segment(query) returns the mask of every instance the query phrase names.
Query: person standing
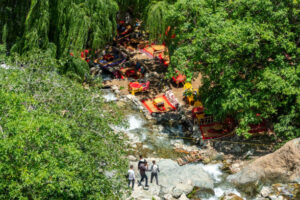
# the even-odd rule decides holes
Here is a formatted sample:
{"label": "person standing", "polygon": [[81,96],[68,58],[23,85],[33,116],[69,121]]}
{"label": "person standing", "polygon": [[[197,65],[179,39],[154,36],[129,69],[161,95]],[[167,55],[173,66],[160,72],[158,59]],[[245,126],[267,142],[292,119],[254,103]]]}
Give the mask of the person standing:
{"label": "person standing", "polygon": [[140,169],[140,165],[146,162],[146,161],[143,157],[142,155],[138,156],[140,157],[140,159],[138,163],[138,169]]}
{"label": "person standing", "polygon": [[151,174],[151,180],[150,182],[152,183],[154,177],[155,177],[157,186],[158,184],[158,172],[160,172],[159,167],[156,163],[156,162],[154,159],[152,162],[151,170],[150,168]]}
{"label": "person standing", "polygon": [[141,186],[141,184],[145,178],[146,185],[145,183],[145,187],[149,187],[148,184],[148,178],[146,174],[147,169],[148,171],[148,166],[146,161],[142,163],[141,163],[139,167],[141,178],[141,180],[139,182],[139,186]]}
{"label": "person standing", "polygon": [[135,179],[135,173],[133,169],[133,165],[131,165],[129,170],[128,171],[128,187],[130,187],[131,182],[132,184],[132,189],[134,189]]}

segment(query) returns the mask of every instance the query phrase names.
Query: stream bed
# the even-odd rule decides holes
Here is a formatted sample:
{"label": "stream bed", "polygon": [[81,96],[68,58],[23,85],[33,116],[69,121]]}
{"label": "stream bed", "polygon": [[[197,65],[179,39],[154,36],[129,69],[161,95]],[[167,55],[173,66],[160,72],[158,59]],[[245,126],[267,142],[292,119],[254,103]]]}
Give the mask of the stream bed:
{"label": "stream bed", "polygon": [[[179,124],[165,125],[167,124],[158,124],[154,121],[148,120],[144,117],[143,113],[136,109],[134,106],[127,102],[123,106],[124,111],[127,123],[127,126],[123,127],[111,127],[116,131],[123,132],[127,135],[132,147],[136,148],[136,152],[147,156],[153,158],[171,159],[175,160],[179,156],[174,150],[174,144],[182,144],[194,148],[200,148],[191,142],[176,138],[175,136],[183,136],[182,129],[184,128]],[[221,170],[222,166],[222,163],[210,164],[205,164],[200,163],[196,164],[186,164],[189,165],[197,165],[197,167],[202,169],[209,174],[213,181],[213,192],[205,192],[201,191],[194,195],[203,200],[218,200],[225,194],[233,193],[245,199],[246,199],[246,196],[240,192],[227,182],[226,181],[227,174]],[[117,101],[117,97],[112,93],[106,91],[103,96],[106,101]]]}

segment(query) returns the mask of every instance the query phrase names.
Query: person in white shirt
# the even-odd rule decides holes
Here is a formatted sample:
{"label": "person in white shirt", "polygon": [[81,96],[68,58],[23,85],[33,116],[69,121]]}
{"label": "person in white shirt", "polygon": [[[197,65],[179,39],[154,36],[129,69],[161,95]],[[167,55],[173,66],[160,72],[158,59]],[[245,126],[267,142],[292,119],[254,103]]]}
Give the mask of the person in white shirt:
{"label": "person in white shirt", "polygon": [[128,187],[130,187],[131,182],[132,184],[132,189],[134,189],[135,179],[135,173],[133,169],[133,165],[131,165],[129,170],[128,171]]}
{"label": "person in white shirt", "polygon": [[151,182],[150,180],[151,184],[153,180],[153,177],[155,177],[157,186],[158,184],[158,172],[160,172],[159,167],[156,163],[156,161],[154,160],[151,162],[153,163],[150,170],[151,172]]}

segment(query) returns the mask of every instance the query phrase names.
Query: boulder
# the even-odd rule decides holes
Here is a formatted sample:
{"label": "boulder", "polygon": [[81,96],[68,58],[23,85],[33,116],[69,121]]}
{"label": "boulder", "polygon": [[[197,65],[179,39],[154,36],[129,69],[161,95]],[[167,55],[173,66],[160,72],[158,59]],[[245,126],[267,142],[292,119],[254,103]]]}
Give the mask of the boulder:
{"label": "boulder", "polygon": [[265,186],[264,186],[260,192],[260,193],[262,197],[266,197],[270,195],[272,191],[272,188]]}
{"label": "boulder", "polygon": [[173,192],[172,193],[173,197],[178,198],[183,194],[187,194],[186,195],[192,192],[193,188],[194,188],[192,184],[185,184],[179,183],[181,184],[177,184],[173,189]]}
{"label": "boulder", "polygon": [[[191,190],[196,186],[205,189],[213,190],[214,182],[210,175],[202,168],[201,164],[188,164],[183,166],[179,166],[176,161],[171,160],[167,159],[165,160],[161,160],[158,164],[160,168],[159,178],[159,182],[162,187],[163,193],[172,193],[173,195],[174,188],[177,193],[186,191]],[[183,184],[187,185],[186,188]],[[191,182],[187,182],[188,179]]]}
{"label": "boulder", "polygon": [[300,137],[287,143],[282,147],[278,150],[273,153],[261,157],[255,160],[251,163],[246,166],[239,172],[235,174],[228,176],[227,180],[235,185],[244,191],[251,194],[257,192],[257,186],[265,183],[272,182],[297,182],[300,178]]}

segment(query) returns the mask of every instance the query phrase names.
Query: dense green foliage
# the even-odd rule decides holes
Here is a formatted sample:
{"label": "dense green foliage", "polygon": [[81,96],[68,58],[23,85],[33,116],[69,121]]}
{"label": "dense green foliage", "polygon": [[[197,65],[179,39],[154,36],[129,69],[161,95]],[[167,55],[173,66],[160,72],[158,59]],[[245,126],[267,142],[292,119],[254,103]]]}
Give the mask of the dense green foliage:
{"label": "dense green foliage", "polygon": [[6,43],[11,47],[13,51],[21,53],[28,51],[35,48],[46,49],[50,48],[54,55],[58,57],[64,56],[72,52],[76,53],[87,46],[94,48],[99,48],[103,46],[113,38],[116,25],[115,18],[118,8],[116,1],[106,0],[91,0],[87,1],[81,0],[40,0],[24,1],[20,2],[16,0],[4,0],[0,2],[0,32],[2,43]]}
{"label": "dense green foliage", "polygon": [[[300,96],[300,64],[300,0],[136,0],[34,0],[26,1],[0,0],[0,64],[5,58],[7,51],[11,52],[11,64],[24,67],[20,69],[0,70],[0,160],[0,199],[120,199],[123,181],[120,176],[124,171],[127,163],[121,158],[124,153],[123,142],[109,129],[109,124],[120,122],[120,116],[116,109],[103,103],[97,82],[90,80],[88,63],[79,59],[79,52],[85,48],[97,49],[112,41],[115,35],[117,11],[123,14],[128,12],[144,20],[151,39],[159,42],[166,41],[171,56],[170,75],[177,69],[191,78],[195,72],[201,72],[203,77],[200,95],[207,110],[220,121],[228,116],[234,117],[238,125],[237,132],[248,137],[249,124],[259,123],[263,118],[267,119],[277,136],[285,140],[300,136]],[[116,175],[109,179],[103,172],[114,170]],[[79,83],[84,81],[92,83],[93,87],[85,88]],[[66,74],[70,79],[57,74]],[[177,38],[170,38],[175,33]]]}
{"label": "dense green foliage", "polygon": [[[0,3],[0,43],[4,44],[7,49],[13,53],[26,54],[33,54],[36,49],[40,49],[44,50],[48,53],[48,57],[57,58],[62,67],[61,71],[71,77],[83,81],[88,75],[88,69],[87,65],[80,61],[78,57],[81,50],[88,47],[94,49],[100,48],[113,39],[116,27],[115,17],[119,8],[115,1],[107,0],[91,0],[87,1],[81,0],[33,0],[29,1],[3,0]],[[67,58],[70,53],[75,54],[75,59]]]}
{"label": "dense green foliage", "polygon": [[[8,70],[0,69],[0,155],[0,199],[119,199],[123,186],[123,174],[128,164],[121,158],[124,152],[123,140],[119,140],[119,136],[112,132],[108,124],[120,123],[120,113],[113,107],[104,104],[100,94],[100,88],[96,85],[86,88],[74,81],[59,75],[55,71],[56,61],[48,57],[47,53],[38,52],[21,60],[15,56],[14,63],[26,63],[25,69],[12,69]],[[104,172],[114,170],[116,175],[112,178],[106,177]]]}
{"label": "dense green foliage", "polygon": [[[155,5],[152,10],[159,8],[158,13],[159,19],[155,20],[155,25],[148,23],[156,33],[156,35],[165,34],[159,27],[172,26],[172,33],[176,33],[176,39],[167,40],[171,54],[171,73],[175,68],[192,77],[193,72],[200,71],[203,76],[203,86],[200,91],[205,107],[219,119],[223,119],[229,115],[234,117],[239,123],[238,133],[247,133],[248,124],[257,123],[263,118],[267,119],[274,124],[274,129],[278,136],[289,139],[300,136],[299,126],[300,119],[299,115],[300,97],[299,78],[300,68],[299,63],[300,47],[300,1],[284,0],[285,1],[270,0],[263,1],[253,0],[218,1],[212,0],[179,0],[172,4],[162,1]],[[151,19],[158,14],[150,12],[147,18]],[[255,116],[259,112],[262,118]],[[163,9],[165,17],[161,15]],[[156,22],[162,22],[159,26]]]}

